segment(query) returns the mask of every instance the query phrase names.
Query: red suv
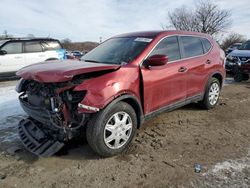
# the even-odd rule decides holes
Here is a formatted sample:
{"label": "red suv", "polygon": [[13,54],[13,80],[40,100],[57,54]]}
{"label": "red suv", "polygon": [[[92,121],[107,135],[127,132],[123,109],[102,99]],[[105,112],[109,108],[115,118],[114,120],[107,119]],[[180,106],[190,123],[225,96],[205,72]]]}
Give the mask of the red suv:
{"label": "red suv", "polygon": [[215,107],[218,101],[225,74],[224,63],[224,53],[209,35],[194,32],[174,31],[155,31],[151,32],[139,32],[120,35],[109,39],[82,57],[80,61],[67,60],[63,61],[51,61],[28,66],[18,71],[17,75],[22,77],[16,89],[20,94],[19,99],[22,107],[29,117],[20,121],[18,129],[21,139],[25,147],[34,154],[42,156],[49,156],[60,150],[68,141],[86,135],[87,140],[92,149],[100,155],[105,156],[111,156],[119,153],[127,147],[135,135],[136,131],[143,123],[147,119],[164,111],[169,111],[190,103],[199,102],[207,109]]}

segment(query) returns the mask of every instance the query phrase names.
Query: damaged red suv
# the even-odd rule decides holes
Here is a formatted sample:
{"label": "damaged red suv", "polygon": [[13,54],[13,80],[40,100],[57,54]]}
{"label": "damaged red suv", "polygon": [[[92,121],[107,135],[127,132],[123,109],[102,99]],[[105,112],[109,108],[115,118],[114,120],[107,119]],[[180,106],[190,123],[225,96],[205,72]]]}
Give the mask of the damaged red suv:
{"label": "damaged red suv", "polygon": [[114,37],[106,41],[82,57],[80,61],[67,60],[63,61],[51,61],[28,66],[18,71],[17,75],[21,77],[16,89],[20,94],[19,99],[22,107],[29,117],[20,121],[18,128],[20,137],[25,147],[34,154],[41,156],[50,156],[57,152],[69,141],[73,139],[86,136],[88,143],[95,152],[102,156],[110,156],[120,153],[129,145],[136,133],[146,119],[165,111],[173,110],[189,103],[198,102],[207,109],[215,107],[218,101],[225,74],[224,65],[224,54],[215,41],[208,35],[194,32],[172,31],[155,31],[151,32],[141,32],[125,34]]}

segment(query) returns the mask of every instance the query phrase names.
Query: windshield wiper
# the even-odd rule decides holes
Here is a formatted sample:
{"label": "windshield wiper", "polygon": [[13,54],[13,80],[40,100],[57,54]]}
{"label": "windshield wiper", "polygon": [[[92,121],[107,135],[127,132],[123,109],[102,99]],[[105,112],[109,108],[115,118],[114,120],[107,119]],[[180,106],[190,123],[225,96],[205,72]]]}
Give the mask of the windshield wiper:
{"label": "windshield wiper", "polygon": [[88,62],[97,63],[101,63],[101,62],[93,60],[84,60],[82,61]]}
{"label": "windshield wiper", "polygon": [[109,62],[102,62],[94,60],[82,60],[85,62],[100,63],[105,64],[117,64],[119,63]]}

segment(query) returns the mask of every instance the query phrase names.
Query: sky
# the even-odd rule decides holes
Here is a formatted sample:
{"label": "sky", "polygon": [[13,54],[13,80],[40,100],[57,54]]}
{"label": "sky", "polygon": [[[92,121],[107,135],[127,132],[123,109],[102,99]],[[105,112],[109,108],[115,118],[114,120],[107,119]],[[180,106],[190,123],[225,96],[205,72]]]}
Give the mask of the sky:
{"label": "sky", "polygon": [[[162,30],[162,25],[169,25],[168,12],[185,5],[191,8],[198,0],[180,0],[176,1],[164,0],[0,0],[0,34],[2,34],[6,29],[8,33],[19,37],[23,37],[32,34],[38,37],[50,37],[57,38],[61,40],[67,38],[73,41],[93,41],[98,42],[101,36],[103,41],[115,35],[128,32],[150,30]],[[219,5],[219,8],[231,10],[232,14],[232,28],[222,35],[226,36],[231,32],[236,32],[244,35],[250,39],[250,4],[249,0],[211,0]]]}

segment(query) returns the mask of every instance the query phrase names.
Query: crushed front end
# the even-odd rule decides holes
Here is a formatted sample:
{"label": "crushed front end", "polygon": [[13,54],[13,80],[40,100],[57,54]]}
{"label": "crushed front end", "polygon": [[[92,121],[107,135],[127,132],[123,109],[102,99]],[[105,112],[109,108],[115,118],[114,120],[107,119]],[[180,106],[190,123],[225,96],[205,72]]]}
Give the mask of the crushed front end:
{"label": "crushed front end", "polygon": [[38,156],[51,156],[60,150],[66,142],[79,136],[83,133],[84,127],[88,119],[88,114],[78,113],[78,104],[82,101],[87,91],[73,91],[74,87],[79,84],[78,82],[68,81],[70,82],[54,83],[43,83],[32,80],[27,80],[21,79],[16,89],[19,94],[20,92],[19,100],[22,107],[29,117],[20,121],[18,129],[21,140],[26,149]]}

